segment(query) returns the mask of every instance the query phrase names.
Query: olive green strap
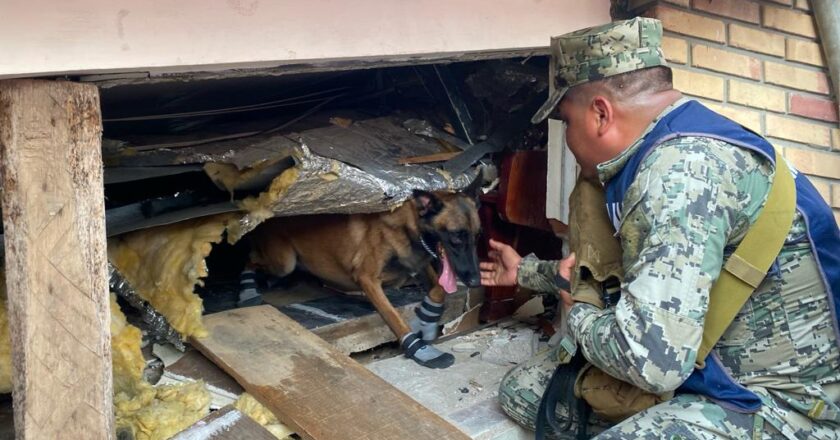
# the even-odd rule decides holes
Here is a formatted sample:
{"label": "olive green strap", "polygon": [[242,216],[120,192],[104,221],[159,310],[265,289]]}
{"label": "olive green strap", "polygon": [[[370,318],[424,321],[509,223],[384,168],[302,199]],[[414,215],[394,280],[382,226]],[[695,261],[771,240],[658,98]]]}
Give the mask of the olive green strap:
{"label": "olive green strap", "polygon": [[697,358],[697,364],[701,369],[708,354],[732,322],[751,294],[760,284],[779,253],[790,230],[795,212],[796,194],[793,176],[780,154],[776,150],[775,175],[765,204],[754,224],[749,229],[745,237],[724,265],[719,277],[711,289],[709,307],[706,314],[702,339]]}

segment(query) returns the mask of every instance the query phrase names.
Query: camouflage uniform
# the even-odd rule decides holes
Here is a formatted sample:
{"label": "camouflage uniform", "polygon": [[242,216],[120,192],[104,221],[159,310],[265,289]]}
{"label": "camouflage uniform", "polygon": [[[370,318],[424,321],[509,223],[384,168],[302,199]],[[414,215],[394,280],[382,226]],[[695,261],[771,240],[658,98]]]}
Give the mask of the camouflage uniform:
{"label": "camouflage uniform", "polygon": [[[619,304],[603,310],[578,302],[569,313],[571,331],[589,361],[611,375],[655,394],[676,389],[692,372],[712,284],[717,279],[726,256],[733,251],[759,213],[769,189],[773,167],[755,153],[706,137],[681,137],[662,143],[644,160],[623,201],[624,215],[618,231],[621,239],[625,277]],[[805,225],[799,213],[773,269],[749,299],[715,347],[714,352],[734,379],[762,398],[763,405],[756,415],[733,412],[702,396],[685,393],[631,417],[598,436],[602,438],[675,438],[686,439],[741,438],[840,439],[840,355],[833,331],[827,293],[819,275],[814,256],[804,236]],[[555,365],[547,359],[536,359],[514,368],[502,383],[500,394],[503,408],[522,424],[532,427],[538,402]],[[537,291],[558,291],[555,282],[556,261],[540,261],[530,256],[520,263],[517,282]],[[681,100],[664,110],[634,144],[615,158],[598,166],[600,181],[605,182],[617,174],[638,149],[642,139],[661,117],[686,101]]]}

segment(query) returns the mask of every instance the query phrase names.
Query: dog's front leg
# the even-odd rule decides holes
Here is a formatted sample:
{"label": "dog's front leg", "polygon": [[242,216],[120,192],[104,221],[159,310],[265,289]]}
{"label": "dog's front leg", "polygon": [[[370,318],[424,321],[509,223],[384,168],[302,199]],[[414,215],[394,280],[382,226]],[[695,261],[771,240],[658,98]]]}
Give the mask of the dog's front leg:
{"label": "dog's front leg", "polygon": [[444,307],[445,293],[443,289],[438,283],[438,275],[430,264],[426,269],[426,273],[428,278],[432,284],[432,287],[425,298],[415,310],[415,315],[410,321],[410,326],[412,332],[420,335],[424,341],[430,342],[438,337],[439,323]]}
{"label": "dog's front leg", "polygon": [[361,276],[358,282],[363,291],[397,337],[406,356],[412,359],[419,364],[431,368],[445,368],[455,363],[453,354],[443,352],[428,344],[422,339],[413,333],[385,295],[379,280]]}

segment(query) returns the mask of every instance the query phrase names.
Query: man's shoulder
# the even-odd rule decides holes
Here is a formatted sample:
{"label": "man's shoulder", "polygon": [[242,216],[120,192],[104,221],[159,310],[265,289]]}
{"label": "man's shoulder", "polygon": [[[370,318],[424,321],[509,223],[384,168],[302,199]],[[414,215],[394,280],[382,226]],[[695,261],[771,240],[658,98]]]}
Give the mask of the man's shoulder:
{"label": "man's shoulder", "polygon": [[651,150],[649,155],[644,159],[639,169],[640,173],[648,174],[647,178],[679,172],[693,174],[701,173],[707,176],[716,175],[722,177],[727,176],[733,179],[737,178],[736,174],[753,171],[762,167],[763,159],[756,153],[721,140],[703,136],[680,136],[666,141]]}

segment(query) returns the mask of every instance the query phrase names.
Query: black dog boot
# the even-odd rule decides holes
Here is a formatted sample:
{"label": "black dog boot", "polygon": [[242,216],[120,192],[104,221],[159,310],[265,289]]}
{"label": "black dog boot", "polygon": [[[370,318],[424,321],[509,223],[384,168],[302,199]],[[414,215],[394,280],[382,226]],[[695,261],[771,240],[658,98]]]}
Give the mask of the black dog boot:
{"label": "black dog boot", "polygon": [[455,359],[452,354],[443,352],[425,342],[414,333],[409,333],[401,339],[401,346],[405,352],[405,356],[410,358],[419,364],[427,368],[440,369],[446,368],[450,366],[454,363]]}
{"label": "black dog boot", "polygon": [[240,286],[239,297],[237,303],[237,307],[240,308],[254,306],[263,304],[261,296],[259,292],[256,278],[256,274],[253,269],[245,268],[240,275]]}
{"label": "black dog boot", "polygon": [[415,310],[416,315],[409,323],[412,333],[419,334],[424,342],[430,342],[436,339],[438,335],[438,322],[443,312],[443,303],[435,303],[427,296]]}

